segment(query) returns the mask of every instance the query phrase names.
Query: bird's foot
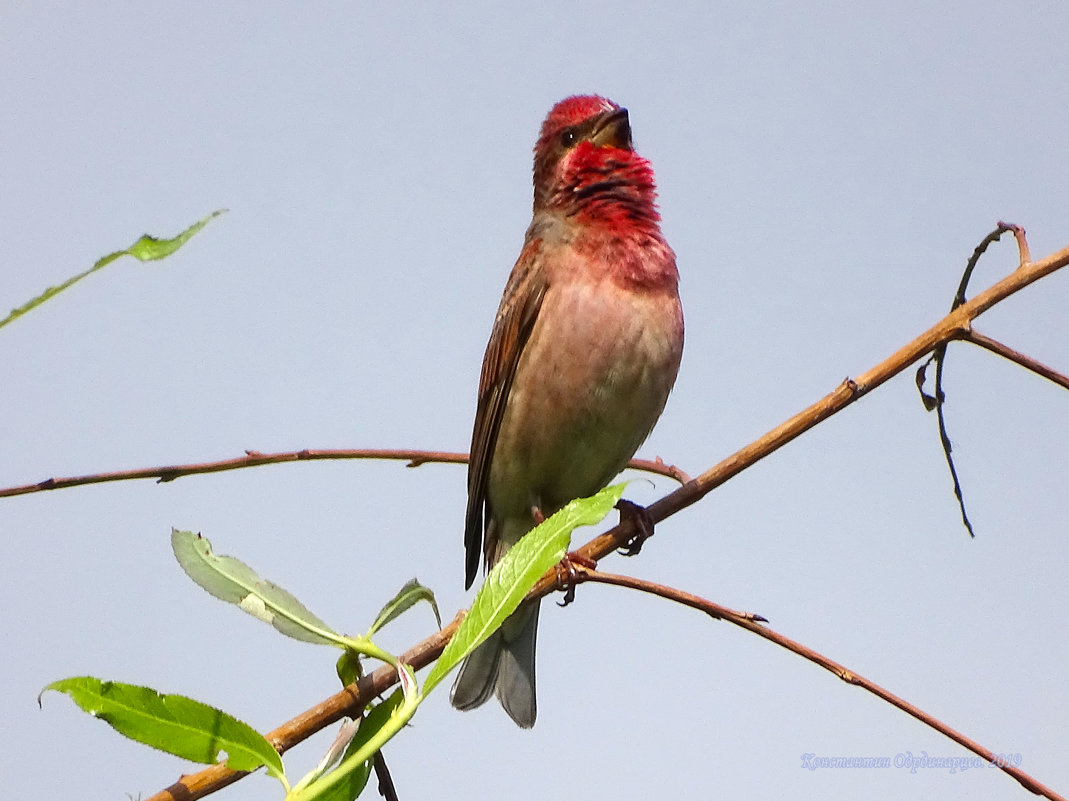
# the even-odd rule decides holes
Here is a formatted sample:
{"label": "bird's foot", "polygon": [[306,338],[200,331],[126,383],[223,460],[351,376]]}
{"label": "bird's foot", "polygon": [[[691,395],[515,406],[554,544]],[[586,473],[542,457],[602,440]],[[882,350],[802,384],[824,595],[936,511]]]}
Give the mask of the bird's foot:
{"label": "bird's foot", "polygon": [[564,591],[564,599],[557,604],[562,607],[566,606],[573,602],[575,597],[575,589],[579,582],[576,564],[591,570],[596,568],[597,564],[595,560],[583,556],[576,552],[568,552],[562,560],[556,565],[556,575],[557,589]]}
{"label": "bird's foot", "polygon": [[617,502],[616,507],[619,511],[621,523],[628,521],[632,523],[636,532],[632,538],[627,542],[625,546],[618,549],[619,553],[626,556],[633,556],[638,554],[646,540],[654,534],[654,521],[646,508],[624,499]]}

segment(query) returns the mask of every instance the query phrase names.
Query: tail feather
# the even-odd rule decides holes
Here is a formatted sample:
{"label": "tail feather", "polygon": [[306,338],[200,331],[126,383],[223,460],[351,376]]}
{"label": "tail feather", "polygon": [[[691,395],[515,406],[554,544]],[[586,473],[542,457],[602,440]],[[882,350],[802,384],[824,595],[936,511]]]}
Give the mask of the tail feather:
{"label": "tail feather", "polygon": [[503,650],[501,631],[498,631],[468,656],[461,667],[459,674],[452,687],[450,697],[452,705],[457,709],[466,711],[479,707],[488,700],[493,692],[498,673],[501,654]]}
{"label": "tail feather", "polygon": [[467,658],[452,688],[451,701],[455,708],[463,710],[473,709],[481,705],[495,692],[508,715],[522,728],[532,728],[536,719],[535,660],[538,613],[539,605],[533,604],[508,618],[501,628]]}

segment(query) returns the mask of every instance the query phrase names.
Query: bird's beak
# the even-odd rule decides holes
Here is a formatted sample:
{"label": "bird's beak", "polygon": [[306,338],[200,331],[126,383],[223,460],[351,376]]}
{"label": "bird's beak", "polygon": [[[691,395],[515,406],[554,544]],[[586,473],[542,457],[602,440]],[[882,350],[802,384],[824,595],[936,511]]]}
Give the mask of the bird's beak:
{"label": "bird's beak", "polygon": [[590,137],[593,144],[600,147],[604,146],[628,150],[632,149],[631,131],[629,123],[627,108],[621,108],[603,114],[596,123]]}

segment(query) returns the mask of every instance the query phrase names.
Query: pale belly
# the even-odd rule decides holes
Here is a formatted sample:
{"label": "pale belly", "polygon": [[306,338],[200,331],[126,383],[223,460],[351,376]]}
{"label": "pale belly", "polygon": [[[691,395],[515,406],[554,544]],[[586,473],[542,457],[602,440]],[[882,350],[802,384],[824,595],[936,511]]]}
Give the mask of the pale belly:
{"label": "pale belly", "polygon": [[[534,330],[519,362],[491,463],[488,497],[494,519],[530,519],[532,506],[549,514],[575,498],[591,495],[606,485],[620,472],[650,432],[661,413],[675,379],[682,350],[682,318],[677,298],[662,294],[638,294],[606,282],[598,286],[575,285],[551,288],[547,293]],[[550,321],[571,320],[570,326],[547,331]]]}

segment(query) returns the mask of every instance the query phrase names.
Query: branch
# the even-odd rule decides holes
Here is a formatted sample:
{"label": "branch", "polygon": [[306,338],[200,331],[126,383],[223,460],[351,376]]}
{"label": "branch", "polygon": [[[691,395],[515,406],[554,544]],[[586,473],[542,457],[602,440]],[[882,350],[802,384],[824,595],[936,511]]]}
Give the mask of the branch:
{"label": "branch", "polygon": [[574,583],[594,582],[614,585],[649,593],[702,611],[714,618],[724,620],[764,638],[826,669],[847,683],[864,689],[939,732],[1011,776],[1029,791],[1055,801],[1066,801],[1063,797],[1019,769],[998,759],[996,754],[953,728],[866,678],[823,655],[763,625],[764,619],[750,613],[739,613],[695,595],[662,585],[629,576],[610,574],[578,568],[570,579]]}
{"label": "branch", "polygon": [[[943,390],[943,379],[948,343],[943,343],[935,348],[931,356],[918,368],[915,381],[925,407],[929,412],[935,410],[937,414],[940,441],[952,480],[954,494],[957,500],[963,524],[972,538],[976,534],[967,513],[961,484],[952,454],[952,444],[947,430],[945,412],[945,394]],[[978,244],[967,263],[951,306],[951,312],[966,303],[966,290],[980,258],[991,244],[999,240],[1003,233],[1011,230],[1018,247],[1020,269],[1030,262],[1030,254],[1024,227],[999,221],[995,229]],[[934,362],[936,366],[934,389],[934,395],[928,395],[923,388],[927,367]]]}
{"label": "branch", "polygon": [[[1069,264],[1069,247],[1035,263],[1025,264],[987,290],[957,308],[910,343],[856,379],[846,379],[838,388],[795,416],[647,508],[650,518],[656,523],[693,504],[723,483],[896,375],[937,346],[968,335],[973,320],[989,308],[1037,280]],[[268,739],[282,752],[343,717],[357,715],[373,699],[397,683],[396,670],[385,665],[267,735]],[[146,801],[193,801],[237,780],[243,775],[218,764],[182,779]],[[590,541],[577,551],[580,559],[599,560],[633,538],[636,532],[633,515],[624,517],[620,524]],[[400,656],[400,660],[419,670],[437,658],[462,618],[460,613],[451,624]],[[781,644],[794,642],[770,633],[756,617],[715,606],[718,616]],[[557,569],[548,570],[528,595],[528,599],[541,598],[558,588]],[[1065,800],[1018,771],[1009,772],[1023,785],[1056,801]],[[856,675],[828,659],[825,666],[845,680],[860,684]],[[923,721],[909,704],[886,692],[886,699]]]}
{"label": "branch", "polygon": [[[252,450],[245,451],[245,456],[224,460],[200,463],[163,466],[107,472],[62,478],[50,478],[36,483],[0,489],[0,498],[91,484],[142,479],[157,479],[158,483],[169,482],[184,476],[228,471],[271,464],[302,461],[356,459],[397,460],[407,461],[407,467],[418,467],[426,463],[467,463],[467,453],[398,449],[305,449],[298,451],[268,453]],[[691,479],[684,471],[657,458],[653,460],[631,459],[628,468],[661,475],[673,479],[682,484]]]}
{"label": "branch", "polygon": [[1063,388],[1069,390],[1069,377],[1040,362],[974,330],[973,329],[964,340],[982,347],[1035,373],[1057,384]]}
{"label": "branch", "polygon": [[388,801],[399,801],[395,786],[381,750],[373,756],[373,766],[378,782],[378,787],[379,795]]}

